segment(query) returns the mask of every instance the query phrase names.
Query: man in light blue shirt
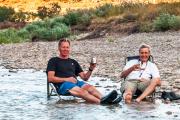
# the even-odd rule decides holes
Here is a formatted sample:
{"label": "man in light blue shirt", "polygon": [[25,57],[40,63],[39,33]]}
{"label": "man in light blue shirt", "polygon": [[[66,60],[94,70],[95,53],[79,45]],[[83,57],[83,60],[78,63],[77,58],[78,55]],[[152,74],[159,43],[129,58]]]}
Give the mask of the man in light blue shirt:
{"label": "man in light blue shirt", "polygon": [[150,55],[150,48],[149,46],[144,44],[145,45],[141,45],[139,49],[139,54],[140,58],[135,60],[130,60],[126,65],[124,68],[122,73],[121,74],[121,78],[126,78],[126,79],[123,83],[122,81],[121,90],[126,103],[131,103],[132,97],[135,93],[137,89],[141,91],[142,93],[136,100],[137,103],[141,102],[144,98],[150,94],[155,90],[156,86],[160,85],[160,78],[159,71],[156,65],[148,60]]}

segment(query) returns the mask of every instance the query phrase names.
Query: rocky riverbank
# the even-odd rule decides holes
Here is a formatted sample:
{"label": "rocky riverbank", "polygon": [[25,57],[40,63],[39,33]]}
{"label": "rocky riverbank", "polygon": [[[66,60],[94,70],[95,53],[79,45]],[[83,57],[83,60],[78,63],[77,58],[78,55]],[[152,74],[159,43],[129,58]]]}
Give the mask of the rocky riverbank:
{"label": "rocky riverbank", "polygon": [[[149,44],[152,48],[152,54],[161,74],[162,80],[167,82],[167,84],[176,88],[180,88],[180,30],[175,32],[145,33],[141,33],[129,35],[106,35],[106,37],[87,40],[77,41],[72,41],[72,48],[71,57],[79,61],[82,66],[84,70],[87,70],[91,56],[97,57],[97,61],[98,63],[97,67],[94,72],[93,76],[104,76],[112,78],[118,80],[120,80],[119,76],[124,66],[124,57],[131,55],[138,55],[138,47],[143,43]],[[52,57],[58,55],[57,45],[58,41],[54,42],[40,42],[26,43],[14,44],[0,45],[0,52],[1,50],[0,59],[0,65],[10,69],[31,68],[39,70],[41,69],[46,70],[47,61]]]}

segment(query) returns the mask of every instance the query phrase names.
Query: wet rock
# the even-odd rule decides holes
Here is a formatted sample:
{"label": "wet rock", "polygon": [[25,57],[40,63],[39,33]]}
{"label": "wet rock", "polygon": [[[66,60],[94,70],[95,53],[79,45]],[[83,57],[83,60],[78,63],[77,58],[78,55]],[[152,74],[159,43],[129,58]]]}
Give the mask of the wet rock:
{"label": "wet rock", "polygon": [[172,112],[171,111],[167,111],[166,114],[168,115],[172,115]]}
{"label": "wet rock", "polygon": [[94,84],[97,85],[99,85],[99,83]]}
{"label": "wet rock", "polygon": [[107,79],[102,79],[99,81],[107,81]]}
{"label": "wet rock", "polygon": [[13,73],[17,73],[19,71],[16,69],[9,69],[9,72]]}
{"label": "wet rock", "polygon": [[174,117],[178,117],[178,115],[174,115]]}

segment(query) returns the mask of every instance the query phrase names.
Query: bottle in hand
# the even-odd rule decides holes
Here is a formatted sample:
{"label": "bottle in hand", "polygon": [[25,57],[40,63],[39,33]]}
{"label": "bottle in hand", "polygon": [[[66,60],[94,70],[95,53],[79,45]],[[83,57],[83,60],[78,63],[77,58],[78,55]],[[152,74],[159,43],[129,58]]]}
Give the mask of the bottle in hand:
{"label": "bottle in hand", "polygon": [[96,62],[97,62],[95,57],[92,57],[91,60],[91,64],[96,64]]}

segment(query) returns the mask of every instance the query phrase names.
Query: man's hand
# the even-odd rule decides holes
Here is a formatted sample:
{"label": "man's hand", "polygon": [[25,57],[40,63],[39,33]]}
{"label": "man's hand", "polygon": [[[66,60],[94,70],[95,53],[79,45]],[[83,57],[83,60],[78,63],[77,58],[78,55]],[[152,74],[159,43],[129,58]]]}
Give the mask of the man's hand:
{"label": "man's hand", "polygon": [[65,81],[72,82],[73,83],[77,83],[77,82],[76,78],[72,77],[68,77],[68,79],[67,77]]}
{"label": "man's hand", "polygon": [[136,64],[131,67],[133,67],[133,71],[139,71],[140,69],[140,64]]}
{"label": "man's hand", "polygon": [[96,64],[92,63],[90,63],[90,65],[89,69],[93,71],[96,66]]}

